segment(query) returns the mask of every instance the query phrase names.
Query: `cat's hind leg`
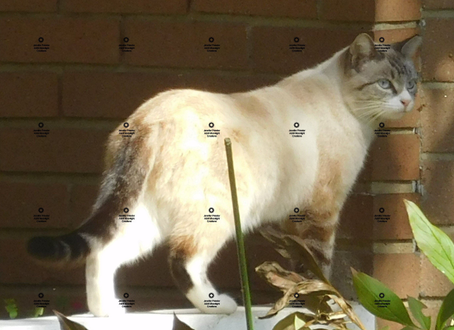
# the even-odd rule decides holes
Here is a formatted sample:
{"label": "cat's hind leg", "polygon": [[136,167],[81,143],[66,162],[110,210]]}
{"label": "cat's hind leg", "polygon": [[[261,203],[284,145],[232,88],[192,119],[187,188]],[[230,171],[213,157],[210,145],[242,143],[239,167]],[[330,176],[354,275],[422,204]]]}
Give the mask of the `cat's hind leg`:
{"label": "cat's hind leg", "polygon": [[[115,274],[117,269],[122,265],[134,262],[134,261],[151,253],[152,249],[162,241],[162,237],[158,227],[148,213],[147,208],[140,203],[138,206],[130,210],[130,214],[135,214],[135,219],[128,223],[120,223],[117,228],[117,231],[113,238],[110,242],[106,243],[97,242],[98,239],[92,238],[93,251],[87,259],[86,272],[87,297],[89,310],[96,316],[113,316],[124,313],[124,308],[119,305],[119,301],[115,295]],[[118,295],[123,299],[123,292]]]}
{"label": "cat's hind leg", "polygon": [[218,251],[229,237],[229,233],[218,229],[215,234],[205,233],[204,237],[197,241],[197,235],[180,237],[172,237],[170,242],[171,250],[169,261],[172,275],[177,285],[180,289],[192,303],[196,307],[201,311],[205,313],[222,314],[232,314],[237,308],[237,304],[232,298],[225,294],[220,294],[213,286],[207,277],[207,269],[210,263],[214,258]]}
{"label": "cat's hind leg", "polygon": [[[327,216],[323,214],[318,214],[315,216],[312,214],[307,215],[306,221],[302,226],[296,227],[296,231],[291,234],[298,234],[298,236],[302,238],[307,247],[312,253],[322,271],[327,278],[330,278],[333,253],[334,249],[335,241],[336,227],[338,222],[339,214],[337,213],[333,215]],[[298,265],[294,263],[293,268],[299,272],[305,273],[306,269],[303,265]]]}

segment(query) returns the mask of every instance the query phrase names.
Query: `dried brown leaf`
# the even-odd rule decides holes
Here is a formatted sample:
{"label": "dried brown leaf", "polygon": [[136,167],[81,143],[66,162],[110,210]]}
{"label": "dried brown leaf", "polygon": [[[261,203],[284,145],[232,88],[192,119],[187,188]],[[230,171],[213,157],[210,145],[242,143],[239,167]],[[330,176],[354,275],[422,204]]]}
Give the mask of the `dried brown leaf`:
{"label": "dried brown leaf", "polygon": [[326,283],[330,283],[328,279],[324,275],[312,253],[301,238],[297,236],[284,234],[271,227],[265,227],[260,231],[263,236],[271,242],[272,242],[277,252],[279,252],[283,257],[305,265],[313,274]]}
{"label": "dried brown leaf", "polygon": [[311,311],[312,313],[317,314],[324,312],[328,313],[333,311],[325,299],[326,296],[318,295],[308,295],[303,297],[305,302],[304,307]]}
{"label": "dried brown leaf", "polygon": [[194,329],[190,327],[179,319],[174,312],[173,330],[192,330]]}
{"label": "dried brown leaf", "polygon": [[298,274],[284,269],[276,262],[269,262],[267,261],[256,267],[255,270],[258,274],[260,276],[264,279],[271,285],[275,287],[284,292],[288,290],[298,283],[304,280],[302,276]]}
{"label": "dried brown leaf", "polygon": [[309,316],[305,314],[299,312],[295,312],[287,316],[278,322],[273,328],[273,330],[305,330],[305,329],[309,330],[310,329],[306,327],[306,322],[313,320],[313,316]]}
{"label": "dried brown leaf", "polygon": [[55,310],[53,310],[54,314],[57,316],[58,322],[59,320],[61,330],[87,330],[87,328],[80,324],[76,322],[69,320],[66,316],[59,312]]}
{"label": "dried brown leaf", "polygon": [[352,308],[344,298],[339,294],[340,295],[335,295],[329,295],[329,297],[335,301],[344,312],[351,320],[354,323],[362,330],[366,330],[364,326],[360,320],[354,312]]}
{"label": "dried brown leaf", "polygon": [[332,286],[320,280],[314,280],[307,280],[296,284],[285,292],[283,297],[278,300],[272,308],[268,311],[266,315],[259,318],[267,318],[275,315],[281,310],[286,307],[289,303],[294,297],[295,293],[302,295],[313,295],[311,294],[321,295],[332,294],[337,292]]}

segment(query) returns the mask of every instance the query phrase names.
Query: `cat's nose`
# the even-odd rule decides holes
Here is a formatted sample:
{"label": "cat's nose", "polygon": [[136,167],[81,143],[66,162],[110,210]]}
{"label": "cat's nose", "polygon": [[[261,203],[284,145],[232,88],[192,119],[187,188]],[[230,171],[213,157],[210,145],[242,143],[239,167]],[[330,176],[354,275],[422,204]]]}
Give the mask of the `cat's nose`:
{"label": "cat's nose", "polygon": [[407,107],[411,101],[410,99],[401,99],[401,103],[405,106],[403,107]]}

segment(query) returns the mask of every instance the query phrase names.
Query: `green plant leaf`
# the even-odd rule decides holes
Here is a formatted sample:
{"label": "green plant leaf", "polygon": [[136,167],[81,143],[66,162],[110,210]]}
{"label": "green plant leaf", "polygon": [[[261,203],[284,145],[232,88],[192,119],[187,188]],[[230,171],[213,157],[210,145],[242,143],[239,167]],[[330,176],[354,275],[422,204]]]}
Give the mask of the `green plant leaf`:
{"label": "green plant leaf", "polygon": [[6,305],[5,308],[8,313],[10,318],[13,319],[17,317],[18,313],[18,308],[15,299],[5,299],[4,301]]}
{"label": "green plant leaf", "polygon": [[44,308],[42,307],[35,307],[34,311],[33,312],[33,317],[38,317],[43,315],[44,313]]}
{"label": "green plant leaf", "polygon": [[422,309],[427,307],[420,301],[412,297],[408,296],[408,300],[409,306],[411,312],[414,317],[424,330],[430,330],[431,318],[426,316],[422,313]]}
{"label": "green plant leaf", "polygon": [[186,324],[180,320],[178,318],[174,312],[174,317],[173,328],[171,329],[176,330],[194,330],[194,329],[190,327]]}
{"label": "green plant leaf", "polygon": [[[413,322],[412,322],[406,309],[400,298],[391,290],[379,281],[363,273],[355,271],[352,267],[353,281],[356,292],[360,301],[365,308],[378,317],[412,327],[416,327]],[[389,301],[389,305],[385,307],[379,307],[377,302],[383,299]]]}
{"label": "green plant leaf", "polygon": [[304,329],[307,321],[314,318],[312,317],[314,316],[306,315],[300,312],[296,312],[289,315],[277,323],[273,328],[273,330],[297,330]]}
{"label": "green plant leaf", "polygon": [[55,310],[53,310],[53,311],[57,317],[60,324],[60,329],[63,330],[89,330],[86,328],[82,325],[76,322],[70,320],[65,316],[61,313]]}
{"label": "green plant leaf", "polygon": [[454,284],[454,244],[450,238],[439,228],[431,224],[416,204],[408,200],[404,200],[413,234],[418,246],[421,250],[428,258],[432,264],[450,279]]}
{"label": "green plant leaf", "polygon": [[454,289],[448,293],[448,294],[443,301],[443,302],[440,308],[438,315],[437,314],[436,330],[440,330],[444,327],[447,320],[454,315]]}
{"label": "green plant leaf", "polygon": [[385,326],[380,329],[378,330],[389,330],[390,327],[389,326]]}
{"label": "green plant leaf", "polygon": [[299,330],[304,328],[306,323],[304,320],[297,315],[295,315],[294,320],[294,324],[293,322],[295,329],[295,330]]}

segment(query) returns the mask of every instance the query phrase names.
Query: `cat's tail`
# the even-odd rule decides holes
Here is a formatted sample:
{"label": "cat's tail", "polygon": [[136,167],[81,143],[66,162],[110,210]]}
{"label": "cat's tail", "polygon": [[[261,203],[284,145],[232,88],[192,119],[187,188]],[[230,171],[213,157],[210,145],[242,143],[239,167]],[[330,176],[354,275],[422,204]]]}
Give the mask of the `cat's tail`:
{"label": "cat's tail", "polygon": [[111,134],[109,138],[106,159],[106,169],[99,193],[91,215],[78,229],[66,235],[54,237],[35,237],[29,240],[27,248],[29,254],[38,260],[48,263],[66,263],[70,262],[77,263],[84,262],[91,252],[103,247],[113,239],[117,231],[119,215],[134,209],[143,192],[147,176],[154,161],[154,155],[147,143],[150,137],[149,130],[137,128],[133,137],[125,138],[118,134],[118,130]]}
{"label": "cat's tail", "polygon": [[34,237],[28,241],[27,250],[30,255],[39,260],[50,263],[55,262],[61,263],[64,262],[70,262],[83,261],[90,252],[90,248],[88,243],[83,236],[79,235],[76,231],[67,235],[56,237],[40,236]]}

